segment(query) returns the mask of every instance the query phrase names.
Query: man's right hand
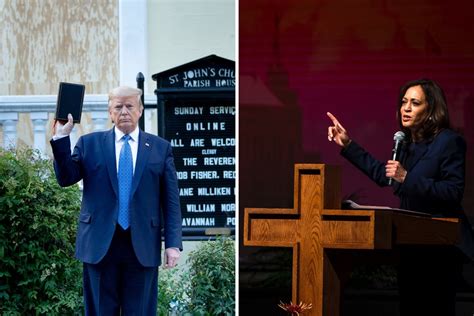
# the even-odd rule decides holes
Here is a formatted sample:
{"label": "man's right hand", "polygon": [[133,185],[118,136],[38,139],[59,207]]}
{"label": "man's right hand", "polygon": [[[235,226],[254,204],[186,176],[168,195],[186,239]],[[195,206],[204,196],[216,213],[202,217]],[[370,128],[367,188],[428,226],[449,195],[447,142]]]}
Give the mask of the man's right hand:
{"label": "man's right hand", "polygon": [[66,124],[62,124],[61,122],[56,120],[53,127],[53,135],[57,138],[61,138],[67,136],[69,136],[74,126],[72,114],[68,114],[68,121]]}
{"label": "man's right hand", "polygon": [[328,129],[328,139],[329,141],[333,141],[340,146],[345,147],[346,147],[350,144],[351,140],[348,135],[347,131],[344,128],[339,122],[334,115],[333,115],[329,112],[327,112],[327,116],[332,120],[333,126],[329,126]]}

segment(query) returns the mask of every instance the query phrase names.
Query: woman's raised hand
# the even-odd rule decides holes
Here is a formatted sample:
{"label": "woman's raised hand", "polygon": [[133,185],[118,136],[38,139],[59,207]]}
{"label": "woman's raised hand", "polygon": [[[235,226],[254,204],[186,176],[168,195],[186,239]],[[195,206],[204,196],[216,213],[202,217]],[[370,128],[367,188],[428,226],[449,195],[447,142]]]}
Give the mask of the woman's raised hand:
{"label": "woman's raised hand", "polygon": [[333,126],[329,126],[328,129],[328,139],[329,141],[333,141],[340,146],[345,147],[346,147],[350,144],[351,140],[348,135],[347,131],[345,129],[339,122],[334,115],[333,115],[329,112],[327,112],[327,116],[332,120]]}

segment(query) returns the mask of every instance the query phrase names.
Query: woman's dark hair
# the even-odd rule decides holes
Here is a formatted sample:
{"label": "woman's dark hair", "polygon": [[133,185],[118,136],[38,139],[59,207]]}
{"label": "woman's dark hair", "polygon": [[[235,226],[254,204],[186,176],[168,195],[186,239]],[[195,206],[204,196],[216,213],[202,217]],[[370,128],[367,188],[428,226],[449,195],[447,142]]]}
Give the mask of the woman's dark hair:
{"label": "woman's dark hair", "polygon": [[[429,79],[421,79],[417,80],[411,81],[401,87],[398,101],[397,116],[397,120],[401,129],[408,136],[408,141],[412,141],[413,139],[420,140],[431,140],[442,130],[450,127],[449,116],[446,99],[443,91],[437,83]],[[403,127],[402,123],[402,119],[400,111],[403,99],[407,90],[415,86],[420,86],[424,93],[426,102],[428,106],[426,117],[420,122],[420,127],[415,131],[413,131],[415,135],[408,129]]]}

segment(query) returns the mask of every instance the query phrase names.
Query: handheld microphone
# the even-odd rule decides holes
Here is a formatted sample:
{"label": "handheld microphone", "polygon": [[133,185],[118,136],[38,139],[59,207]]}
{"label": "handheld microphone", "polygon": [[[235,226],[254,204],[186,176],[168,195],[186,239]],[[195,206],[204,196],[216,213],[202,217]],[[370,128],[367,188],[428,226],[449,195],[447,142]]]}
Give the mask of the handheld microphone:
{"label": "handheld microphone", "polygon": [[[401,131],[397,131],[394,135],[393,141],[394,139],[394,145],[392,151],[392,160],[394,160],[398,161],[399,157],[399,150],[403,141],[405,138],[405,133]],[[389,179],[388,185],[391,186],[394,179],[390,178]]]}

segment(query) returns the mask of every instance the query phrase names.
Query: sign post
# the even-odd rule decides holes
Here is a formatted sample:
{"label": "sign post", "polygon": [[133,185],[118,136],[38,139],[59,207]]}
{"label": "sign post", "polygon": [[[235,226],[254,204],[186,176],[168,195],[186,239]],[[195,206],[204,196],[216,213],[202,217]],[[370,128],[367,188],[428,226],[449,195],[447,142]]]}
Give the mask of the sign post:
{"label": "sign post", "polygon": [[235,136],[236,109],[235,102],[235,62],[212,55],[151,76],[157,83],[156,93],[158,101],[158,128],[160,136],[171,142],[178,178],[183,221],[183,235],[189,239],[207,239],[204,232],[217,228],[230,228],[233,233],[235,229],[235,181],[236,177],[235,156],[236,141]]}

